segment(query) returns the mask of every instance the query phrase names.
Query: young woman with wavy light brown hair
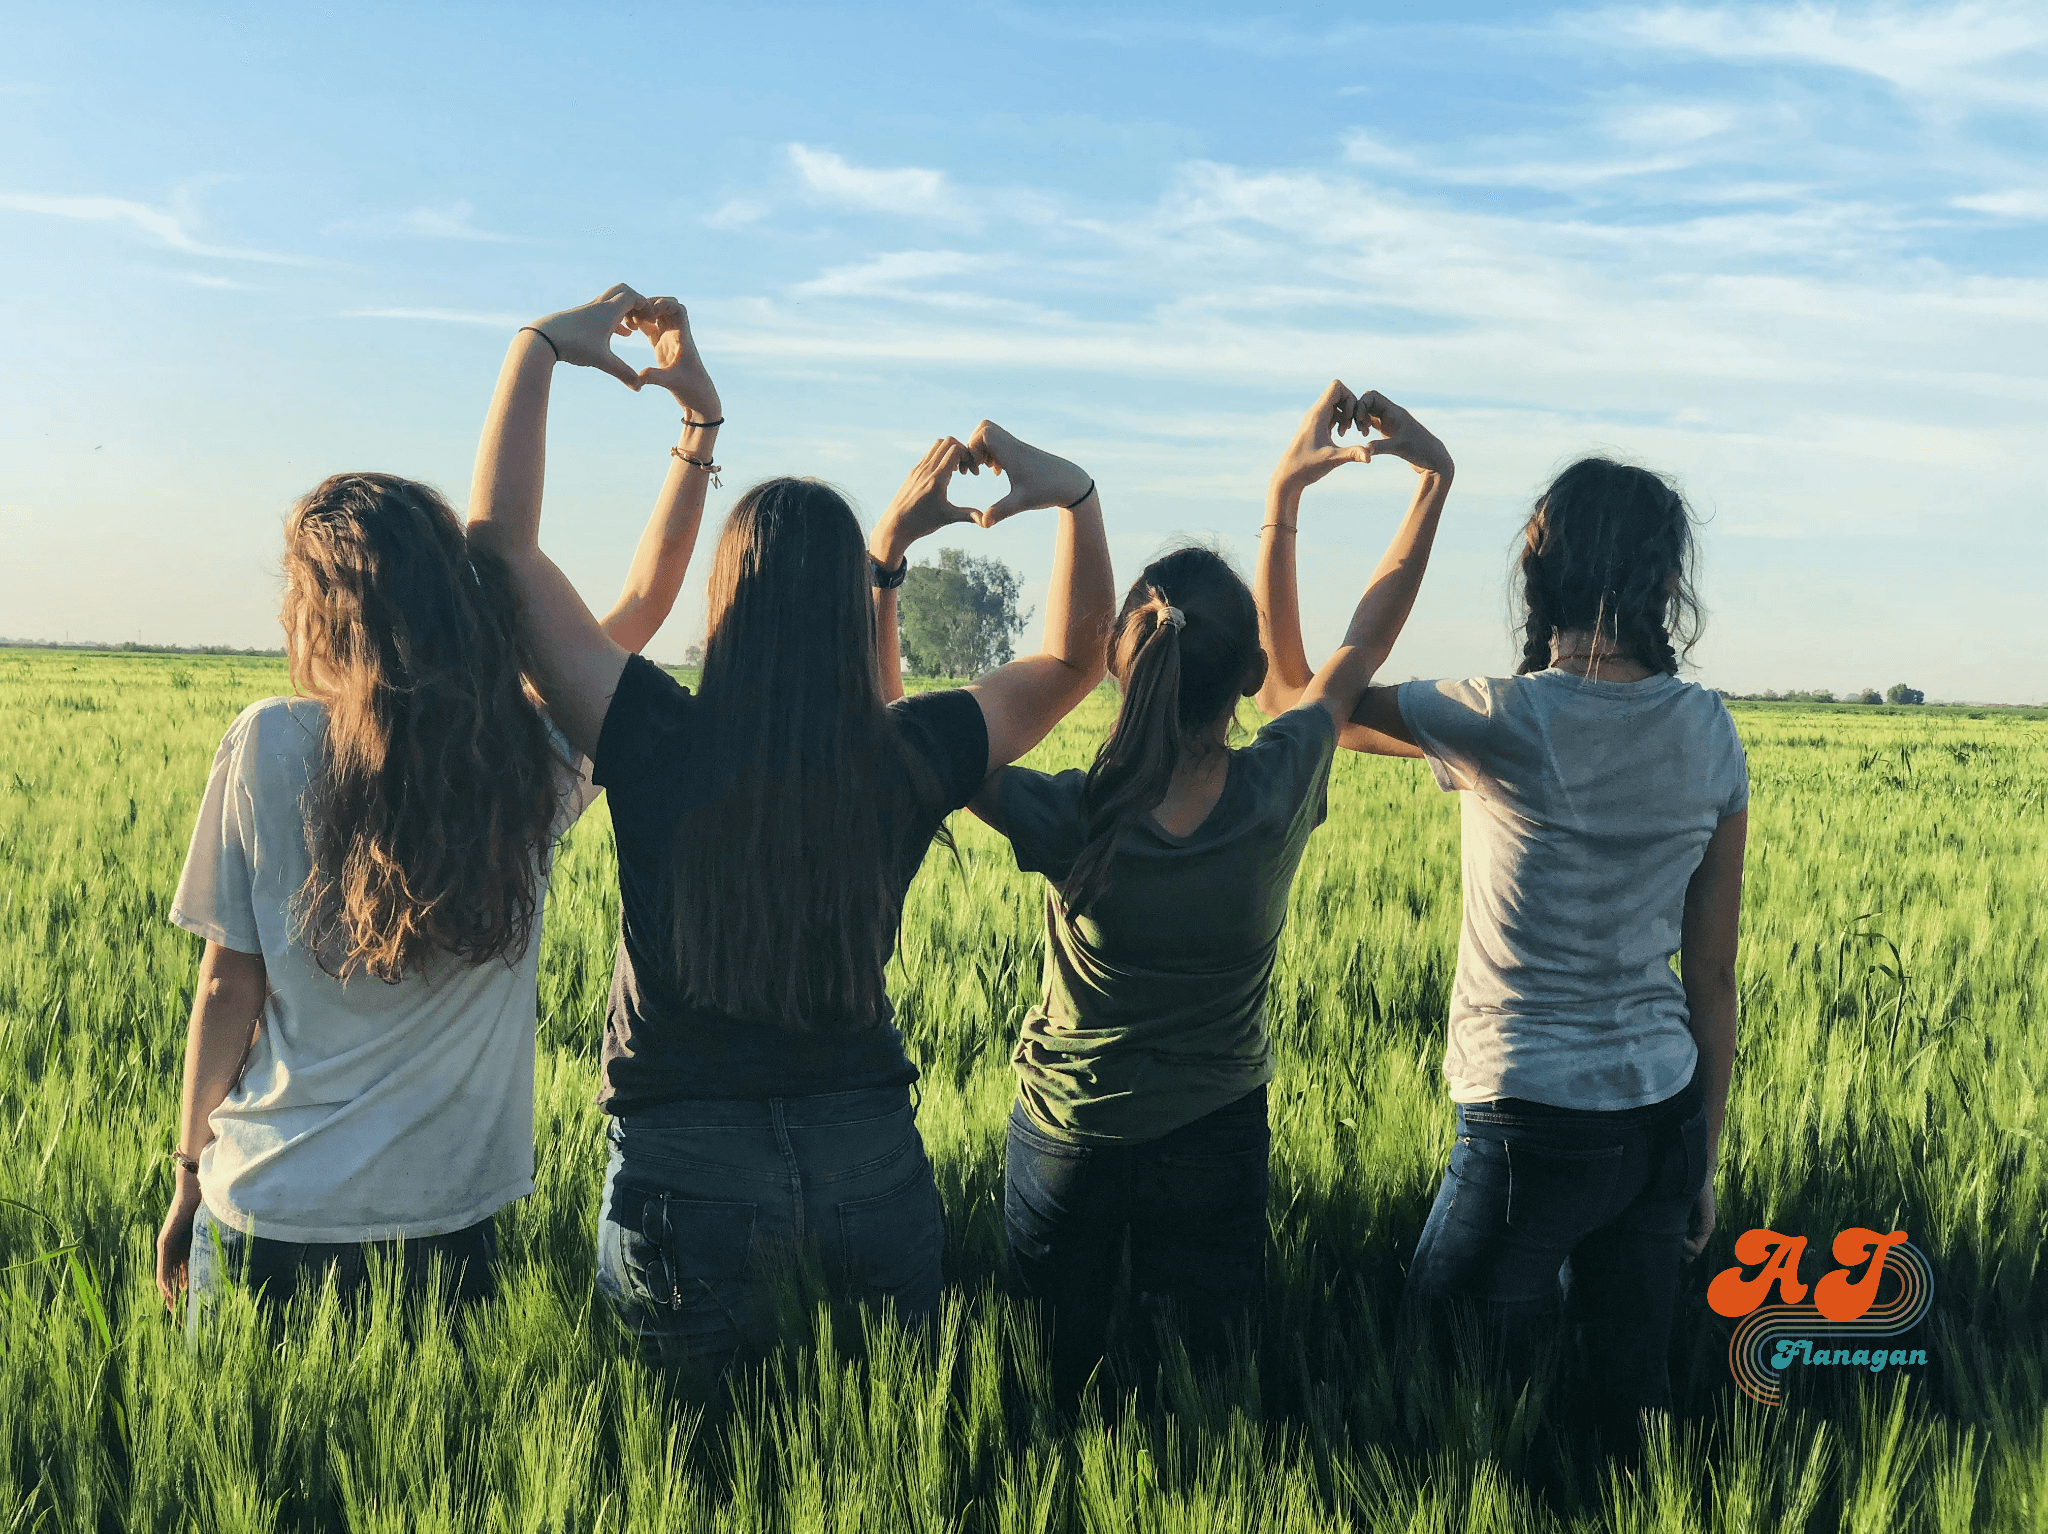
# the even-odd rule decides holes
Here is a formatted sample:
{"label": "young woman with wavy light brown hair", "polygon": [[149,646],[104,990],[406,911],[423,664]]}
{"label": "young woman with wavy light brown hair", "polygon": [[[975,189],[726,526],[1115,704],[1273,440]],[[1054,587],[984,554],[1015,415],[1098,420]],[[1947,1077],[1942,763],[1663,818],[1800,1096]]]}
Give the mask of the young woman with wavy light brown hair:
{"label": "young woman with wavy light brown hair", "polygon": [[[1363,753],[1425,758],[1441,789],[1461,794],[1464,913],[1443,1069],[1458,1119],[1449,1162],[1407,1274],[1409,1319],[1432,1325],[1470,1309],[1524,1371],[1554,1324],[1561,1292],[1584,1343],[1589,1418],[1620,1448],[1634,1439],[1638,1412],[1669,1406],[1667,1354],[1681,1263],[1702,1252],[1714,1225],[1713,1176],[1738,1025],[1735,959],[1749,788],[1742,744],[1719,696],[1676,674],[1701,621],[1692,590],[1693,528],[1686,502],[1665,478],[1639,467],[1593,457],[1570,465],[1547,486],[1522,527],[1519,573],[1524,643],[1516,675],[1374,687],[1363,696],[1339,742]],[[1284,708],[1305,675],[1295,597],[1292,517],[1282,514],[1262,547],[1258,588],[1274,634],[1275,676],[1261,706]],[[1400,409],[1374,397],[1359,402],[1359,421],[1401,430]]]}
{"label": "young woman with wavy light brown hair", "polygon": [[[583,765],[526,692],[513,584],[501,559],[467,539],[458,517],[432,488],[391,474],[334,475],[296,505],[285,526],[283,621],[295,696],[255,703],[232,724],[216,756],[171,920],[206,940],[187,1044],[176,1194],[158,1241],[158,1281],[168,1305],[187,1286],[195,1308],[223,1282],[239,1278],[277,1303],[329,1269],[350,1289],[366,1275],[366,1243],[398,1243],[407,1283],[417,1285],[441,1257],[467,1299],[488,1292],[495,1255],[493,1212],[531,1191],[536,972],[551,848],[593,795]],[[646,643],[672,604],[703,507],[703,481],[674,462],[607,633],[628,649]],[[688,332],[648,317],[659,346],[686,347]]]}
{"label": "young woman with wavy light brown hair", "polygon": [[[701,687],[694,693],[607,636],[539,547],[547,405],[558,361],[620,371],[608,343],[647,303],[624,287],[540,321],[513,339],[479,450],[470,537],[501,552],[520,595],[522,630],[546,704],[606,790],[618,848],[622,930],[601,1067],[610,1161],[599,1222],[598,1283],[647,1357],[708,1371],[775,1339],[783,1281],[813,1260],[838,1296],[887,1302],[906,1318],[930,1316],[939,1302],[944,1222],[909,1091],[918,1074],[894,1022],[885,977],[907,891],[933,838],[990,774],[1033,747],[1100,680],[1111,601],[1109,560],[1096,489],[1084,471],[985,422],[968,439],[935,442],[866,539],[847,500],[818,480],[773,477],[739,495],[714,556]],[[951,524],[993,522],[1032,508],[1060,508],[1043,648],[963,687],[902,698],[894,598],[914,542]],[[678,387],[687,412],[683,454],[703,466],[722,411],[715,395]],[[947,502],[955,472],[1003,471],[1010,492],[982,514]]]}

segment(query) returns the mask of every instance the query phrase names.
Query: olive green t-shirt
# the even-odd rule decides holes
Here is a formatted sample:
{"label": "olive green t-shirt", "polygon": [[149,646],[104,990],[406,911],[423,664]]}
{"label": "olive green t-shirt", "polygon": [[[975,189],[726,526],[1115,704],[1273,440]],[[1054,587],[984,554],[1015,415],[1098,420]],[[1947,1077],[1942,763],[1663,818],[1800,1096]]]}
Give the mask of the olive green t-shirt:
{"label": "olive green t-shirt", "polygon": [[[1109,890],[1084,917],[1072,919],[1055,887],[1048,890],[1043,998],[1026,1018],[1014,1056],[1022,1102],[1033,1121],[1049,1134],[1087,1144],[1156,1139],[1245,1095],[1273,1076],[1265,1001],[1292,883],[1311,831],[1323,822],[1336,728],[1327,710],[1311,704],[1276,718],[1231,757],[1224,789],[1206,819],[1187,836],[1173,836],[1148,814],[1135,825],[1111,861]],[[1074,770],[1052,775],[1011,767],[999,783],[1001,813],[1021,870],[1040,872],[1055,884],[1067,875],[1085,840],[1084,773]]]}

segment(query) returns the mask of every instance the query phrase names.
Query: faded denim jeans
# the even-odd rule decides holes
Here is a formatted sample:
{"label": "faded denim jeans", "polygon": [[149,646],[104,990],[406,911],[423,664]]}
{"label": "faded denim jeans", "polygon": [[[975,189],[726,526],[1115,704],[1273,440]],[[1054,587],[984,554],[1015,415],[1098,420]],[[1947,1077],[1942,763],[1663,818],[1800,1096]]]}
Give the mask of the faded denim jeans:
{"label": "faded denim jeans", "polygon": [[203,1312],[231,1282],[253,1290],[267,1307],[286,1307],[303,1286],[318,1287],[331,1272],[338,1291],[345,1300],[357,1299],[369,1283],[371,1263],[381,1256],[399,1262],[401,1291],[413,1296],[426,1292],[437,1258],[455,1305],[462,1306],[490,1297],[495,1291],[498,1247],[492,1217],[456,1232],[401,1241],[389,1240],[358,1243],[300,1243],[244,1233],[218,1219],[202,1204],[195,1218],[188,1262],[188,1325],[198,1325]]}
{"label": "faded denim jeans", "polygon": [[1004,1215],[1012,1257],[1025,1292],[1045,1306],[1052,1322],[1055,1384],[1064,1398],[1073,1399],[1103,1354],[1127,1236],[1133,1293],[1141,1308],[1172,1312],[1193,1358],[1212,1361],[1224,1353],[1230,1330],[1262,1301],[1266,1244],[1270,1138],[1266,1087],[1261,1088],[1156,1140],[1112,1145],[1080,1144],[1049,1135],[1017,1104],[1009,1120]]}
{"label": "faded denim jeans", "polygon": [[598,1284],[650,1363],[716,1374],[742,1355],[764,1352],[773,1344],[789,1298],[804,1300],[807,1274],[835,1298],[889,1303],[906,1322],[932,1316],[939,1304],[944,1230],[940,1200],[906,1086],[757,1101],[715,1099],[678,1101],[614,1117],[607,1130],[610,1153],[599,1228]]}
{"label": "faded denim jeans", "polygon": [[1563,1316],[1577,1328],[1595,1418],[1603,1431],[1628,1438],[1641,1408],[1669,1408],[1670,1396],[1667,1356],[1688,1219],[1707,1173],[1706,1112],[1697,1077],[1670,1100],[1614,1113],[1576,1110],[1511,1099],[1459,1106],[1455,1147],[1408,1272],[1404,1304],[1410,1322],[1441,1322],[1451,1302],[1469,1302],[1468,1313],[1497,1332],[1510,1360],[1525,1364]]}

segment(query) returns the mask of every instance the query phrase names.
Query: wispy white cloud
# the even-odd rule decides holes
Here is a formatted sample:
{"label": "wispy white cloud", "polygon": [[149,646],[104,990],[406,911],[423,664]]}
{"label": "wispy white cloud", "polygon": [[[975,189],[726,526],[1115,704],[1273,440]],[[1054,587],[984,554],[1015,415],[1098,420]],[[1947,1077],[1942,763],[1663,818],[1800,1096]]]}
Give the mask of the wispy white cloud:
{"label": "wispy white cloud", "polygon": [[761,221],[772,210],[763,200],[733,197],[725,200],[716,208],[704,217],[703,222],[707,227],[718,230],[729,230],[743,228]]}
{"label": "wispy white cloud", "polygon": [[907,285],[986,269],[1001,263],[953,250],[888,252],[858,264],[834,268],[798,286],[798,293],[821,296],[901,292]]}
{"label": "wispy white cloud", "polygon": [[508,243],[517,241],[520,237],[477,227],[474,204],[459,199],[447,204],[416,207],[401,213],[369,215],[340,220],[328,226],[329,232],[376,237],[405,237],[483,243]]}
{"label": "wispy white cloud", "polygon": [[877,212],[928,217],[959,218],[964,212],[944,172],[924,167],[873,168],[856,166],[837,153],[792,142],[787,148],[790,162],[807,191],[822,199]]}
{"label": "wispy white cloud", "polygon": [[0,209],[40,216],[127,226],[168,247],[193,256],[269,264],[302,265],[317,264],[306,258],[255,249],[214,245],[197,240],[186,227],[185,219],[169,211],[131,200],[100,196],[61,196],[0,192]]}
{"label": "wispy white cloud", "polygon": [[2048,109],[2048,7],[1968,1],[1940,6],[1822,4],[1617,8],[1563,15],[1556,24],[1560,32],[1607,46],[1633,46],[1734,62],[1799,64],[1849,72],[1879,80],[1910,96],[1939,99],[1955,107],[1996,105]]}
{"label": "wispy white cloud", "polygon": [[2004,192],[1961,196],[1952,199],[1952,205],[1960,209],[2031,222],[2048,220],[2048,191],[2017,190]]}

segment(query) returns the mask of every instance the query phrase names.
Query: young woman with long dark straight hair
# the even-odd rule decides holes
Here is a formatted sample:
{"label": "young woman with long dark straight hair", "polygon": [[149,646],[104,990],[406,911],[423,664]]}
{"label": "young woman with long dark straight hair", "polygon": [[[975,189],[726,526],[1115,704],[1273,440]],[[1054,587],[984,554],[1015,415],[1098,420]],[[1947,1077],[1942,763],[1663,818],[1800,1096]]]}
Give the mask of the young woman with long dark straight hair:
{"label": "young woman with long dark straight hair", "polygon": [[[607,791],[618,847],[623,926],[604,1048],[601,1093],[611,1152],[599,1232],[599,1284],[650,1358],[711,1370],[773,1337],[782,1278],[814,1259],[838,1294],[885,1300],[912,1318],[938,1306],[943,1226],[936,1187],[914,1120],[910,1087],[917,1075],[895,1026],[884,980],[906,893],[933,837],[987,776],[1039,741],[1100,680],[1111,599],[1109,562],[1094,485],[1083,471],[984,422],[969,442],[936,442],[866,541],[846,500],[814,479],[771,478],[739,496],[714,554],[701,691],[695,694],[608,638],[538,546],[548,389],[556,360],[614,368],[608,339],[644,302],[622,287],[591,304],[552,316],[514,338],[479,451],[470,534],[505,558],[521,596],[523,632],[546,704]],[[1062,509],[1042,650],[961,688],[896,701],[895,596],[915,540],[973,516],[984,525],[1037,506]],[[986,513],[969,514],[946,500],[952,475],[987,465],[1009,474],[1011,491]],[[705,463],[717,399],[687,397],[686,455]]]}
{"label": "young woman with long dark straight hair", "polygon": [[[1463,794],[1463,921],[1444,1070],[1458,1117],[1451,1159],[1408,1272],[1406,1307],[1412,1320],[1438,1322],[1466,1301],[1504,1329],[1509,1358],[1521,1369],[1552,1326],[1561,1286],[1586,1343],[1591,1418],[1624,1447],[1641,1410],[1669,1405],[1667,1349],[1681,1261],[1700,1254],[1713,1227],[1712,1172],[1723,1120],[1737,1025],[1735,967],[1748,786],[1742,742],[1717,694],[1678,678],[1680,660],[1699,631],[1690,512],[1670,482],[1644,469],[1594,457],[1570,465],[1541,494],[1521,533],[1524,650],[1514,677],[1415,682],[1367,691],[1340,740],[1353,750],[1426,759],[1441,789]],[[1292,526],[1267,529],[1257,586],[1272,627],[1275,668],[1261,706],[1284,709],[1306,682],[1294,589]],[[1367,398],[1360,419],[1399,425],[1395,408]]]}
{"label": "young woman with long dark straight hair", "polygon": [[[252,704],[228,730],[215,759],[171,920],[206,940],[186,1051],[177,1190],[158,1241],[158,1282],[168,1305],[187,1287],[195,1310],[224,1282],[240,1278],[275,1304],[331,1269],[347,1291],[364,1281],[367,1243],[401,1244],[405,1282],[417,1287],[439,1256],[467,1300],[492,1287],[495,1211],[532,1190],[536,975],[551,848],[593,795],[582,765],[526,692],[513,586],[500,558],[465,539],[461,522],[432,488],[388,474],[351,473],[330,477],[294,507],[285,525],[283,623],[295,696]],[[703,505],[703,481],[672,464],[624,591],[602,628],[623,649],[638,649],[658,629],[676,594]],[[647,322],[664,352],[692,351],[685,328]]]}
{"label": "young woman with long dark straight hair", "polygon": [[1044,996],[1026,1018],[1014,1057],[1019,1089],[1008,1130],[1005,1209],[1010,1246],[1024,1288],[1051,1312],[1057,1386],[1070,1400],[1102,1357],[1125,1240],[1140,1302],[1176,1311],[1193,1354],[1211,1358],[1262,1291],[1270,1142],[1265,1087],[1274,1072],[1265,1001],[1292,883],[1310,834],[1323,820],[1335,736],[1399,635],[1418,590],[1453,470],[1443,446],[1413,422],[1394,438],[1352,447],[1331,440],[1353,423],[1353,395],[1333,382],[1308,413],[1273,478],[1289,503],[1338,465],[1388,453],[1411,460],[1424,477],[1336,652],[1300,690],[1290,710],[1238,750],[1229,743],[1239,703],[1262,687],[1268,667],[1252,592],[1217,553],[1184,547],[1151,563],[1129,590],[1111,635],[1109,666],[1123,692],[1116,723],[1089,770],[1049,774],[1013,767],[991,779],[974,801],[975,811],[1012,841],[1019,866],[1047,877]]}

